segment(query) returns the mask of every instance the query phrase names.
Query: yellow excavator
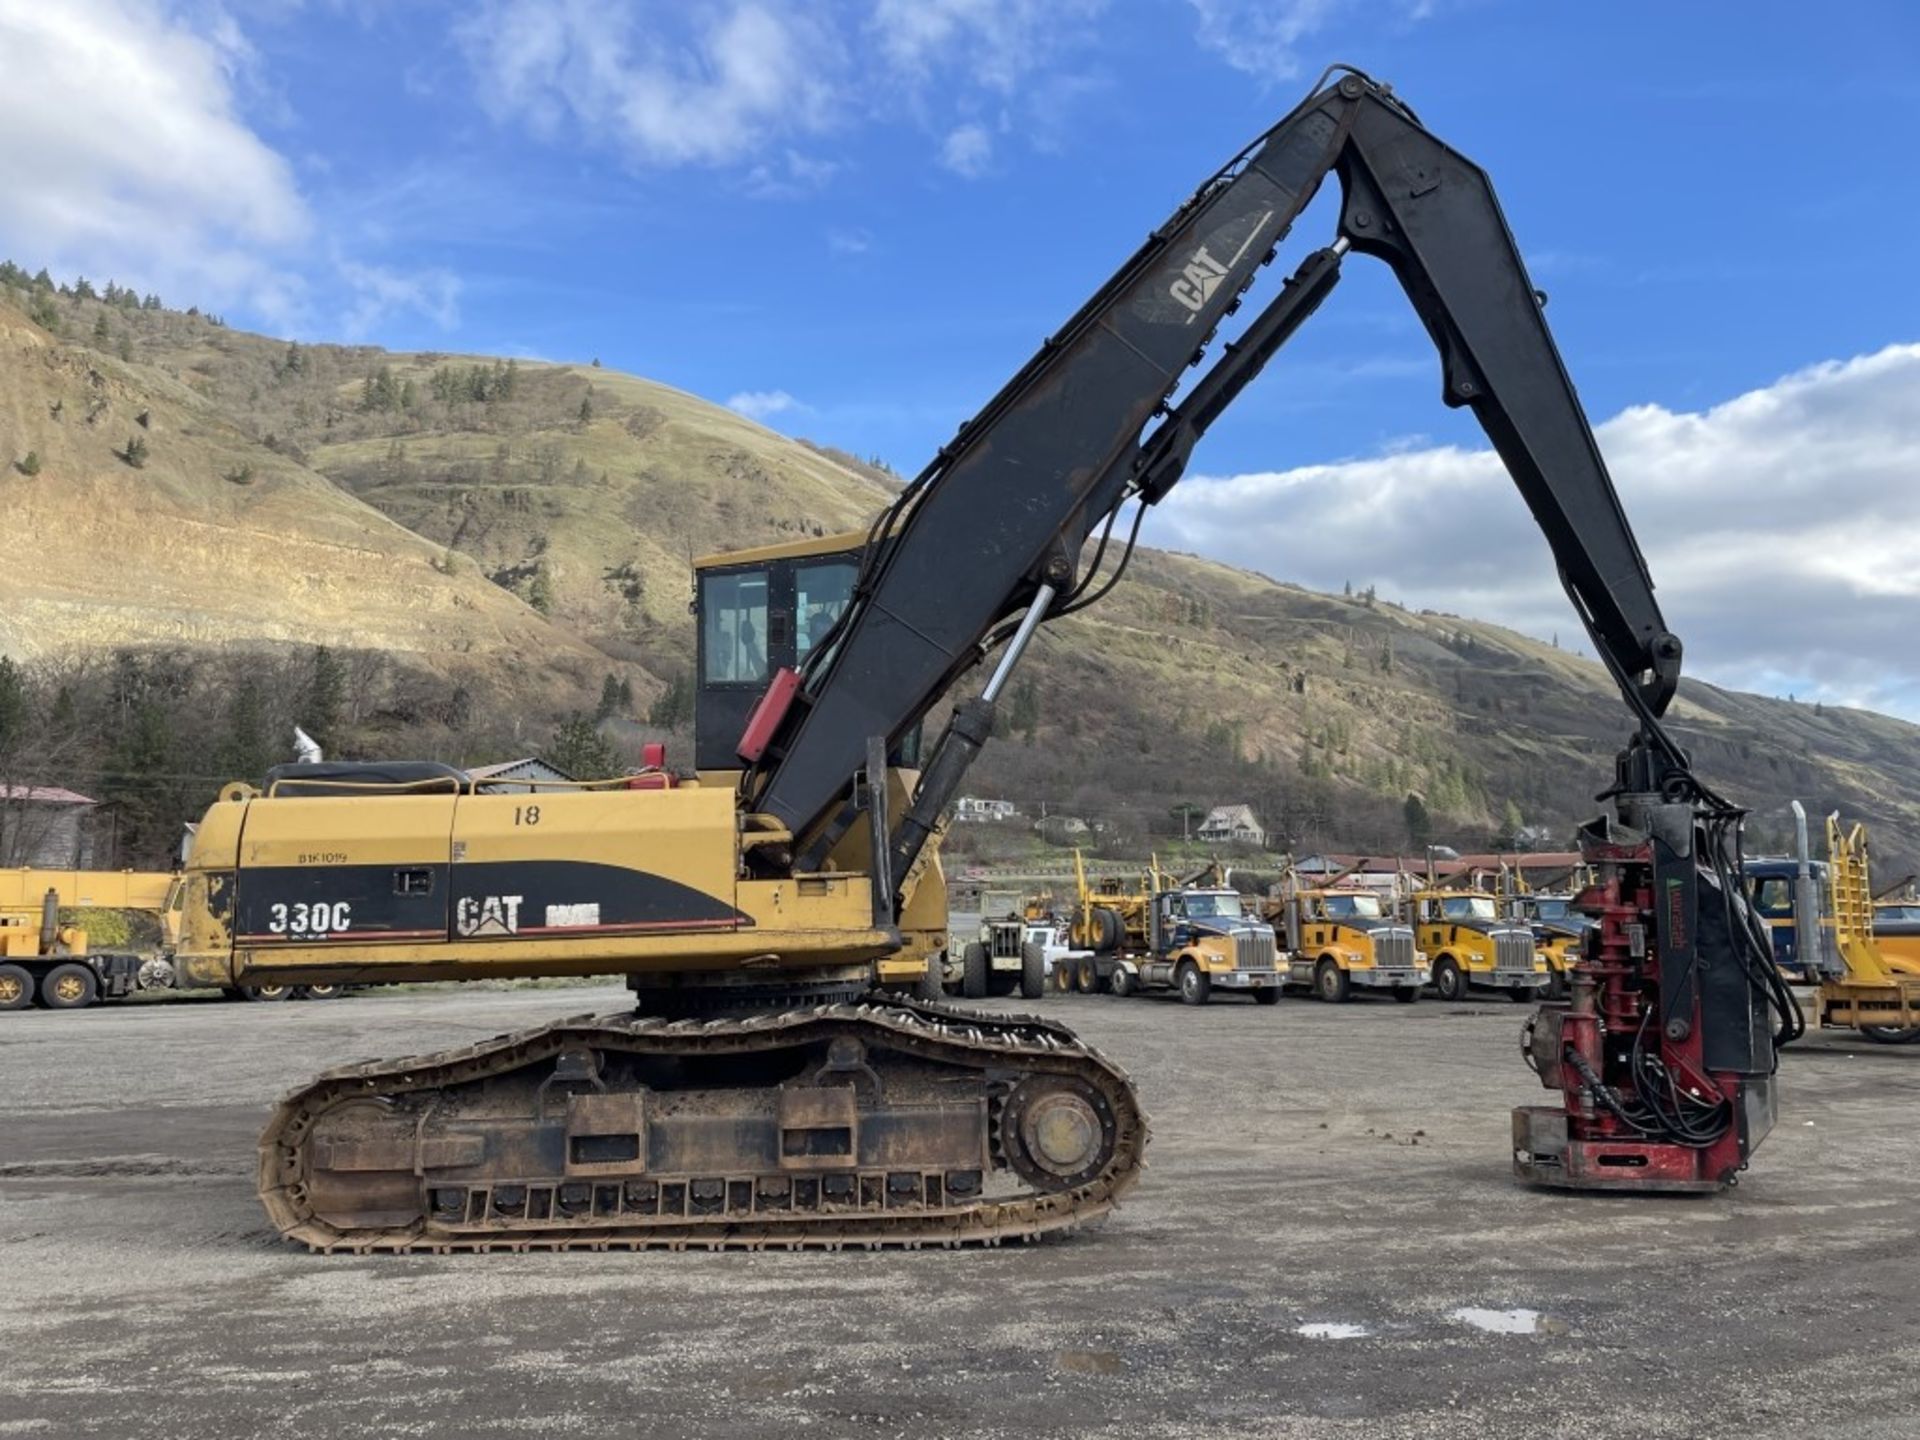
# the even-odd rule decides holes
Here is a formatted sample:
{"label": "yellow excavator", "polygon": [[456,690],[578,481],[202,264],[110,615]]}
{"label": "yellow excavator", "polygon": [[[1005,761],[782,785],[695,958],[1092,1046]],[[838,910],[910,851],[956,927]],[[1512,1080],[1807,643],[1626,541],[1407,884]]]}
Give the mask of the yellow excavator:
{"label": "yellow excavator", "polygon": [[[1037,628],[1095,603],[1124,573],[1143,514],[1179,481],[1197,440],[1329,294],[1350,251],[1387,263],[1441,351],[1446,402],[1473,409],[1521,490],[1637,726],[1617,772],[1616,818],[1597,823],[1618,926],[1656,882],[1687,885],[1677,916],[1720,882],[1734,809],[1696,781],[1659,722],[1678,682],[1681,647],[1661,619],[1641,556],[1485,173],[1431,135],[1387,86],[1343,69],[1201,185],[892,502],[856,548],[803,544],[712,560],[698,574],[696,736],[690,776],[656,765],[617,783],[502,795],[450,765],[303,763],[229,789],[203,820],[186,870],[181,963],[205,984],[256,984],[624,972],[638,1002],[634,1012],[566,1021],[431,1055],[346,1066],[323,1074],[280,1103],[260,1140],[260,1196],[283,1235],[322,1251],[950,1245],[1034,1237],[1104,1215],[1139,1176],[1149,1127],[1127,1076],[1060,1023],[926,1002],[871,986],[942,905],[930,844],[994,723],[1000,698]],[[1571,1016],[1537,1041],[1566,1105],[1526,1110],[1528,1179],[1619,1188],[1712,1188],[1729,1180],[1770,1124],[1772,1051],[1763,998],[1745,986],[1673,989],[1660,939],[1599,947],[1608,1015],[1629,1024],[1664,995],[1690,1026],[1659,1026],[1645,1050],[1695,1085],[1683,1116]],[[1197,376],[1188,376],[1327,177],[1342,190],[1339,227]],[[985,686],[955,702],[936,745],[921,756],[922,720],[988,660]],[[1574,1056],[1631,1123],[1582,1102]],[[1741,942],[1719,932],[1698,943],[1716,955]]]}

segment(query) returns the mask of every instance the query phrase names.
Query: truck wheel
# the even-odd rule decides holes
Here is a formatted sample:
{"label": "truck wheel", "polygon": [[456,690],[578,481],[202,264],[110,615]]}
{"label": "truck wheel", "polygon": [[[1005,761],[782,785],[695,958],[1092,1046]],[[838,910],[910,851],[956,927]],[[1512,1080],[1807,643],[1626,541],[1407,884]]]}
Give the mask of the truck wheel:
{"label": "truck wheel", "polygon": [[1552,972],[1551,977],[1545,991],[1545,998],[1551,1000],[1566,999],[1570,992],[1570,978],[1568,970],[1562,968]]}
{"label": "truck wheel", "polygon": [[989,982],[988,957],[984,944],[976,941],[968,944],[963,952],[962,995],[969,999],[981,999],[987,997]]}
{"label": "truck wheel", "polygon": [[1050,974],[1051,987],[1056,993],[1065,994],[1073,993],[1074,988],[1075,966],[1069,959],[1063,957],[1056,960]]}
{"label": "truck wheel", "polygon": [[1468,991],[1464,976],[1457,963],[1451,956],[1441,956],[1434,964],[1432,972],[1432,984],[1437,996],[1442,1000],[1451,1003],[1464,999]]}
{"label": "truck wheel", "polygon": [[337,984],[318,984],[304,987],[305,998],[316,1000],[328,1000],[339,998],[343,992],[343,987]]}
{"label": "truck wheel", "polygon": [[1091,912],[1092,931],[1090,948],[1096,951],[1111,951],[1119,948],[1123,937],[1123,926],[1118,912],[1108,907],[1094,907]]}
{"label": "truck wheel", "polygon": [[1394,1000],[1398,1003],[1407,1004],[1415,1003],[1419,999],[1420,991],[1419,986],[1398,986],[1391,991]]}
{"label": "truck wheel", "polygon": [[1085,994],[1099,994],[1100,986],[1098,970],[1092,957],[1083,957],[1076,964],[1076,984],[1079,991]]}
{"label": "truck wheel", "polygon": [[1036,942],[1027,942],[1022,949],[1022,968],[1019,993],[1026,999],[1038,999],[1044,994],[1046,973],[1044,947]]}
{"label": "truck wheel", "polygon": [[252,1002],[279,1002],[287,1000],[291,997],[293,987],[285,985],[267,985],[265,986],[244,986],[239,988],[239,994],[242,999]]}
{"label": "truck wheel", "polygon": [[1278,1003],[1281,997],[1281,990],[1278,985],[1255,988],[1251,993],[1256,1003],[1262,1005],[1273,1005]]}
{"label": "truck wheel", "polygon": [[1330,958],[1323,958],[1315,970],[1315,993],[1323,1000],[1331,1003],[1344,1003],[1349,999],[1351,986],[1350,978],[1346,971]]}
{"label": "truck wheel", "polygon": [[1212,985],[1211,977],[1194,962],[1189,960],[1182,963],[1178,972],[1177,982],[1181,1000],[1188,1005],[1201,1005],[1206,1003],[1210,996]]}
{"label": "truck wheel", "polygon": [[943,980],[944,954],[936,954],[928,957],[926,970],[915,984],[913,991],[915,998],[925,1001],[939,1002],[945,998],[945,990]]}
{"label": "truck wheel", "polygon": [[1508,992],[1510,1000],[1516,1003],[1531,1003],[1548,997],[1549,987],[1515,987]]}
{"label": "truck wheel", "polygon": [[22,967],[10,964],[0,964],[0,1011],[27,1009],[33,1003],[34,985],[31,974]]}
{"label": "truck wheel", "polygon": [[78,1009],[87,1007],[95,1002],[98,990],[96,978],[91,970],[83,965],[68,963],[57,966],[42,979],[40,986],[41,1001],[50,1009]]}
{"label": "truck wheel", "polygon": [[1113,995],[1123,998],[1135,993],[1136,986],[1133,975],[1122,966],[1116,964],[1109,981],[1109,989]]}

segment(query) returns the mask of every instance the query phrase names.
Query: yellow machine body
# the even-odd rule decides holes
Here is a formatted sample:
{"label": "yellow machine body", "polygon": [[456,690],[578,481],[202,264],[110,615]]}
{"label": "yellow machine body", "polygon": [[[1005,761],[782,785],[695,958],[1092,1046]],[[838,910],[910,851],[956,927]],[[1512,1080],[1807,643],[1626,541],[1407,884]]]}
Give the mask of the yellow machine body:
{"label": "yellow machine body", "polygon": [[[934,844],[898,883],[899,920],[874,918],[868,830],[856,826],[841,838],[818,872],[747,879],[750,848],[788,844],[794,838],[765,819],[737,811],[737,770],[711,766],[672,788],[516,781],[510,794],[452,782],[438,790],[400,784],[330,782],[327,794],[293,781],[261,791],[235,784],[205,813],[183,875],[177,964],[186,983],[222,986],[366,983],[622,973],[650,986],[727,973],[756,982],[919,984],[938,964],[947,935],[945,883]],[[697,581],[712,571],[737,587],[809,567],[850,574],[865,534],[833,536],[705,557],[695,563]],[[701,691],[726,733],[707,747],[734,764],[735,712],[758,693],[746,683]],[[908,804],[918,773],[903,765],[888,772],[888,804],[897,812]]]}
{"label": "yellow machine body", "polygon": [[1836,815],[1827,817],[1829,857],[1828,875],[1835,941],[1846,975],[1822,979],[1816,1001],[1821,1026],[1859,1029],[1880,1038],[1906,1038],[1920,1034],[1920,964],[1907,956],[1888,952],[1875,933],[1868,838],[1864,825],[1843,828]]}

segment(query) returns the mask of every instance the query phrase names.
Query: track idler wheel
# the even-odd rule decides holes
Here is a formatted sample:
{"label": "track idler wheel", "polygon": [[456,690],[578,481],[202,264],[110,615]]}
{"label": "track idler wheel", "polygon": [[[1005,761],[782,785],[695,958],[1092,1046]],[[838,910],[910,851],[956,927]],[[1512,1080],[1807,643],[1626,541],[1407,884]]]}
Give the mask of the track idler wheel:
{"label": "track idler wheel", "polygon": [[1001,1110],[1001,1145],[1010,1165],[1023,1180],[1044,1191],[1069,1190],[1092,1179],[1111,1161],[1117,1129],[1110,1104],[1094,1087],[1070,1077],[1030,1076],[1017,1085]]}

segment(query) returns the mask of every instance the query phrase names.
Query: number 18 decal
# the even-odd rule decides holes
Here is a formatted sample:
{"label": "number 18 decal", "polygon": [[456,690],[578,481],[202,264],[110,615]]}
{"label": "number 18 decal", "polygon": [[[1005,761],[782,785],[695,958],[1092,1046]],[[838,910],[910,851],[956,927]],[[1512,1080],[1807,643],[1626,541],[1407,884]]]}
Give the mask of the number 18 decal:
{"label": "number 18 decal", "polygon": [[271,916],[268,927],[270,933],[314,936],[347,932],[351,927],[351,902],[339,902],[297,903],[293,904],[277,903],[271,905]]}

